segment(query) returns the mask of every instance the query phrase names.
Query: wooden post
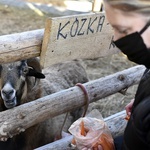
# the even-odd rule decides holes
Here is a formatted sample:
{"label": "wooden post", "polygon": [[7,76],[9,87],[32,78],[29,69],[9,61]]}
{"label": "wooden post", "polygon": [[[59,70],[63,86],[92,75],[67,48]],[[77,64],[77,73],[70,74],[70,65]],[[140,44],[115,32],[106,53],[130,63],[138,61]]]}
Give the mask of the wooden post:
{"label": "wooden post", "polygon": [[93,4],[92,7],[92,12],[100,12],[102,10],[103,4],[102,0],[93,0],[95,1],[91,4]]}

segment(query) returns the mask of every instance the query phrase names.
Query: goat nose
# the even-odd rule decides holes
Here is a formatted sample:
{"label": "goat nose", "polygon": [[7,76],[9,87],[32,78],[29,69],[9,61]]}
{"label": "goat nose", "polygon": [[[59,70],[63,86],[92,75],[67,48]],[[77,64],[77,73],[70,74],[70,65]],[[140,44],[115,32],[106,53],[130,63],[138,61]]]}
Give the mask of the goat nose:
{"label": "goat nose", "polygon": [[16,91],[12,86],[10,83],[6,83],[1,90],[1,96],[3,100],[9,100],[14,98],[15,96]]}
{"label": "goat nose", "polygon": [[6,96],[7,95],[12,95],[14,92],[13,88],[12,90],[2,90],[2,94]]}
{"label": "goat nose", "polygon": [[8,99],[9,99],[13,96],[14,92],[14,90],[12,89],[10,90],[3,90],[1,91],[3,96],[7,98]]}

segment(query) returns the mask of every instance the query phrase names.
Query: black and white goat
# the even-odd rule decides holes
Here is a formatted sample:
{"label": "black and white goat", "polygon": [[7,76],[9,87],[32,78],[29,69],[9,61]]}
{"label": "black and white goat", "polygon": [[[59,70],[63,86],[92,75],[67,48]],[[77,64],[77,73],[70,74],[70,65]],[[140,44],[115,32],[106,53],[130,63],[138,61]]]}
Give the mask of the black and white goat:
{"label": "black and white goat", "polygon": [[[73,86],[77,83],[84,83],[88,81],[86,72],[82,66],[76,61],[70,61],[72,62],[58,64],[43,70],[42,74],[41,69],[39,62],[37,58],[31,58],[33,59],[24,60],[7,64],[0,64],[0,91],[1,95],[0,100],[0,112],[28,102],[44,96],[50,94],[54,93],[61,90],[66,89]],[[40,146],[44,145],[48,143],[53,142],[55,135],[58,131],[56,130],[60,129],[61,123],[54,117],[27,129],[26,131],[17,135],[5,142],[0,142],[0,149],[9,150],[31,150]],[[39,80],[43,78],[46,79]]]}

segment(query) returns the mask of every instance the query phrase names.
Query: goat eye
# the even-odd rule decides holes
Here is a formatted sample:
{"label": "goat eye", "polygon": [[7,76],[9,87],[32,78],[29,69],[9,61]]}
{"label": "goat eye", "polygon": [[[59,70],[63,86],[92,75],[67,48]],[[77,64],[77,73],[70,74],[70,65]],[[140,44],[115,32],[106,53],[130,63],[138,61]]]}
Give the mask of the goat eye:
{"label": "goat eye", "polygon": [[28,68],[24,68],[23,71],[24,74],[27,74],[28,72]]}

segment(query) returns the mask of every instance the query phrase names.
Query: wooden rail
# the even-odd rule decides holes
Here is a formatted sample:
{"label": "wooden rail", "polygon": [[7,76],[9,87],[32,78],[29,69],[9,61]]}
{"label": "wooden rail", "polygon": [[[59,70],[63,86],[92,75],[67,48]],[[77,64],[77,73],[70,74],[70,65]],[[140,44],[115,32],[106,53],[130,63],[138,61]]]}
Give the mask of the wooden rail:
{"label": "wooden rail", "polygon": [[41,30],[37,30],[25,32],[13,34],[8,35],[0,36],[0,63],[3,63],[16,61],[24,59],[26,59],[34,57],[40,56],[41,49],[43,36],[44,34],[44,29],[39,29]]}

